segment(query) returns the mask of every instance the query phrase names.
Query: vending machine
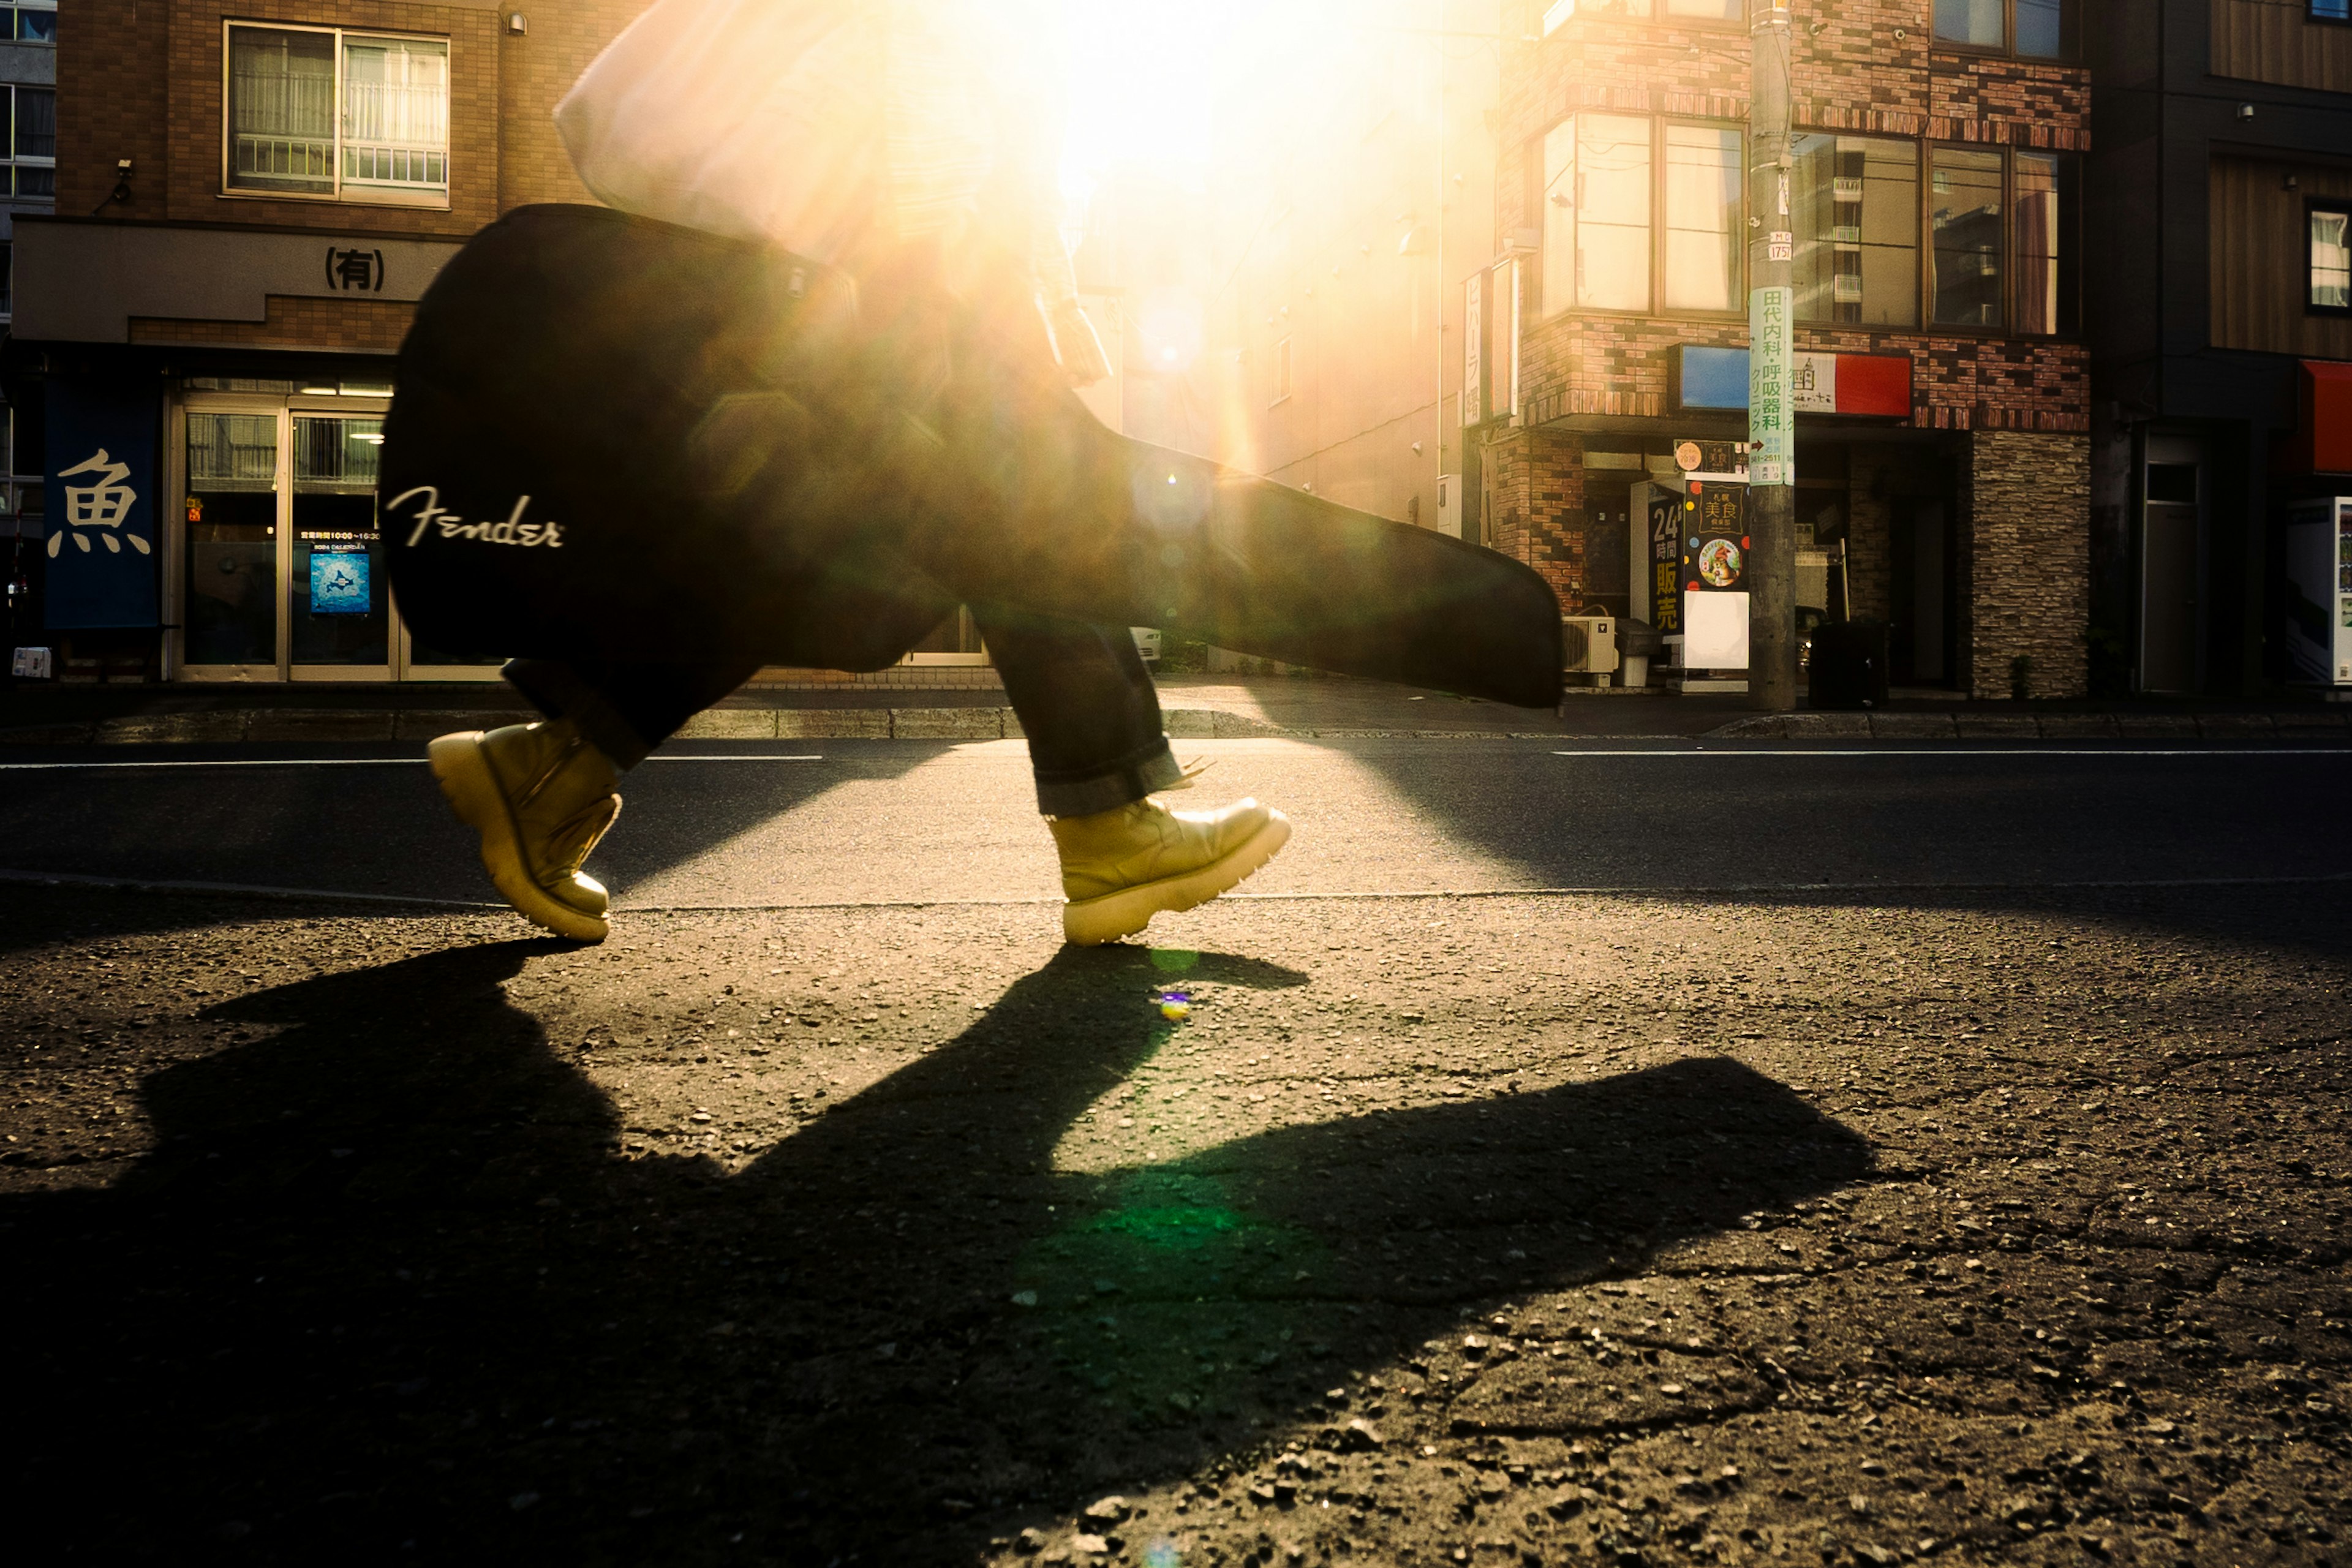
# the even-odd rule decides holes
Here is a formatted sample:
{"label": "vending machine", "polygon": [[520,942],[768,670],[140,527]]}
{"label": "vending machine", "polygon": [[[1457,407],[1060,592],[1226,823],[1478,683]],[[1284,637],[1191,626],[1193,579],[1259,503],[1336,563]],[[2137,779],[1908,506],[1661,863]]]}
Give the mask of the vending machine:
{"label": "vending machine", "polygon": [[2284,551],[2287,578],[2285,641],[2291,679],[2339,689],[2352,689],[2352,497],[2335,497],[2295,502],[2288,508]]}

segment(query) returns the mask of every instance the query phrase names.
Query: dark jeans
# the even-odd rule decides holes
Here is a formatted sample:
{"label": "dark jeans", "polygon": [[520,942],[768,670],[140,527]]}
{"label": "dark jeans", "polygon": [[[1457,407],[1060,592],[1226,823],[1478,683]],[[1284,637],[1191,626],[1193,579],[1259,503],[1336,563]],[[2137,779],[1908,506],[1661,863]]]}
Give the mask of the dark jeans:
{"label": "dark jeans", "polygon": [[[1028,741],[1040,811],[1050,816],[1076,816],[1110,810],[1175,784],[1181,774],[1162,731],[1156,690],[1127,627],[1104,627],[991,607],[974,607],[974,616]],[[571,718],[597,747],[624,768],[633,765],[692,717],[742,684],[765,660],[690,663],[525,658],[508,663],[505,678],[546,715]]]}
{"label": "dark jeans", "polygon": [[1108,809],[1175,781],[1152,689],[1125,628],[1156,626],[1264,657],[1542,707],[1558,697],[1559,603],[1537,574],[1501,556],[1108,432],[1063,382],[1033,304],[1018,289],[972,301],[870,279],[863,295],[836,275],[786,254],[589,207],[522,208],[476,236],[427,290],[401,353],[380,480],[391,573],[409,625],[436,648],[516,657],[511,678],[546,710],[570,715],[625,764],[766,663],[872,670],[891,664],[961,604],[971,605],[1029,738],[1044,810],[1057,816]]}

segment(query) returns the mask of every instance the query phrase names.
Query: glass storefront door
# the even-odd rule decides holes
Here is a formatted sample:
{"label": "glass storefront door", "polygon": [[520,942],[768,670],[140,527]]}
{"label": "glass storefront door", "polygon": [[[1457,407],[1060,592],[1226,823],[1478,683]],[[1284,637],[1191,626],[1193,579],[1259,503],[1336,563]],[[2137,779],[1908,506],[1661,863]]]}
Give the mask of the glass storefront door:
{"label": "glass storefront door", "polygon": [[501,660],[444,654],[414,643],[402,626],[387,574],[376,493],[385,400],[379,395],[339,395],[332,386],[272,395],[243,386],[186,393],[179,411],[176,451],[179,504],[170,515],[178,531],[171,591],[179,633],[173,676],[194,680],[496,680]]}
{"label": "glass storefront door", "polygon": [[183,644],[184,663],[273,679],[279,668],[278,615],[278,417],[276,414],[192,413],[186,416]]}
{"label": "glass storefront door", "polygon": [[291,554],[288,598],[290,661],[296,678],[349,678],[362,671],[390,674],[390,614],[376,501],[377,457],[383,441],[381,418],[294,414],[292,417]]}

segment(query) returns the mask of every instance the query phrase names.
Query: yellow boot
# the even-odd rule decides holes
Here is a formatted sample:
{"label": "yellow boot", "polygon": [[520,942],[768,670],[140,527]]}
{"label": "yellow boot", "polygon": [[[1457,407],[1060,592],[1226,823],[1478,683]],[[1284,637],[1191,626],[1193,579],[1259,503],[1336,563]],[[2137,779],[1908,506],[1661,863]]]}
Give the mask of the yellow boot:
{"label": "yellow boot", "polygon": [[581,871],[582,863],[620,813],[616,768],[567,719],[441,736],[428,745],[429,765],[459,817],[479,833],[481,859],[500,893],[523,917],[561,936],[585,942],[602,942],[608,932],[606,888]]}
{"label": "yellow boot", "polygon": [[1141,931],[1156,912],[1192,908],[1228,890],[1265,864],[1290,837],[1288,818],[1247,798],[1215,812],[1174,813],[1154,797],[1115,809],[1081,817],[1047,819],[1059,852],[1066,894],[1065,931],[1068,942],[1090,946]]}

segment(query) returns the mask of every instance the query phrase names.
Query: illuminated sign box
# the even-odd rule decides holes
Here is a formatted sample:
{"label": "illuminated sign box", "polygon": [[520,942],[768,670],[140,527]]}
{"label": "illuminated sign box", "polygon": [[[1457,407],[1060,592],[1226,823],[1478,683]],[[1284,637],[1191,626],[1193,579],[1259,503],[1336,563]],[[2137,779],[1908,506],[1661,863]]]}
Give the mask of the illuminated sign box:
{"label": "illuminated sign box", "polygon": [[[1874,355],[1799,352],[1793,368],[1794,409],[1797,413],[1907,418],[1911,415],[1912,362],[1908,355]],[[1681,343],[1675,347],[1678,406],[1685,410],[1746,411],[1748,394],[1748,351]]]}

